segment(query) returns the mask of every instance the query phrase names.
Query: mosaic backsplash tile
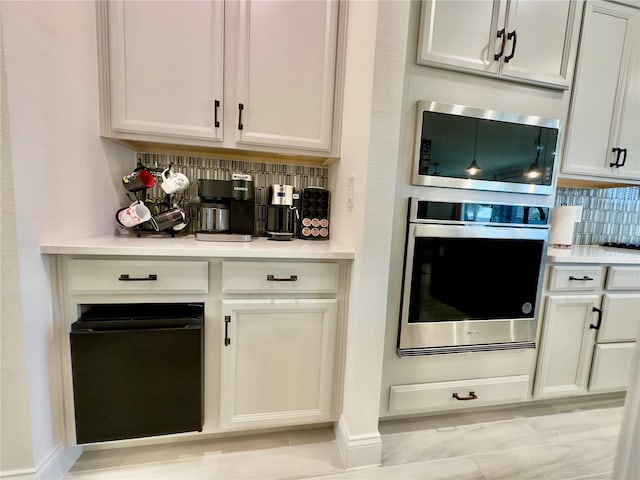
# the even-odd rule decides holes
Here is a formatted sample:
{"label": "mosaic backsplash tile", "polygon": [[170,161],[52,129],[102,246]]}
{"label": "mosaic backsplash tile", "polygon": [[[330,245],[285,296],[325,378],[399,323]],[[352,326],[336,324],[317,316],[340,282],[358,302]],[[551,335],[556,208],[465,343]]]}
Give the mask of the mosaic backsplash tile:
{"label": "mosaic backsplash tile", "polygon": [[640,243],[640,187],[633,187],[602,189],[588,189],[559,187],[556,196],[556,205],[582,206],[582,221],[576,224],[574,231],[573,244],[578,245],[598,245],[606,242],[627,243]]}
{"label": "mosaic backsplash tile", "polygon": [[[310,186],[328,188],[328,168],[240,161],[236,160],[225,160],[190,156],[146,153],[137,153],[137,159],[138,163],[148,168],[166,168],[170,166],[173,171],[183,173],[190,179],[190,185],[181,195],[183,204],[199,202],[197,187],[197,179],[230,180],[233,173],[239,173],[250,174],[253,178],[255,190],[256,212],[256,221],[255,230],[257,235],[263,235],[267,208],[269,185],[274,184],[285,184],[292,185],[296,191]],[[149,199],[156,200],[161,200],[165,194],[157,184],[146,192]]]}

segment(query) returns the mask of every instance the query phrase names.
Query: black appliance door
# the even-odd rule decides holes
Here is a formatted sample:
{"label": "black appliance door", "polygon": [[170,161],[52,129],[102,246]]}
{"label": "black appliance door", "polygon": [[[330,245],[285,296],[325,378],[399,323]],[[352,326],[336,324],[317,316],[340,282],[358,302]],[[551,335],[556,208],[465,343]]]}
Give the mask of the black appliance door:
{"label": "black appliance door", "polygon": [[[94,306],[72,325],[70,336],[76,429],[76,439],[79,444],[202,430],[203,420],[203,305],[108,305]],[[128,310],[135,315],[126,314]]]}

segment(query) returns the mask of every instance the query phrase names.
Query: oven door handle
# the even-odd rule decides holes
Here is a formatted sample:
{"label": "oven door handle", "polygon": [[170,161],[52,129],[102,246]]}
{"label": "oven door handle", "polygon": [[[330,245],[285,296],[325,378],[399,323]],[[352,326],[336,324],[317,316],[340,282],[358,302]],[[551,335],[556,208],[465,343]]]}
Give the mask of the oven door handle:
{"label": "oven door handle", "polygon": [[455,400],[463,401],[474,400],[478,398],[476,394],[472,391],[470,391],[468,396],[464,397],[459,396],[457,392],[452,394],[452,398],[457,399]]}

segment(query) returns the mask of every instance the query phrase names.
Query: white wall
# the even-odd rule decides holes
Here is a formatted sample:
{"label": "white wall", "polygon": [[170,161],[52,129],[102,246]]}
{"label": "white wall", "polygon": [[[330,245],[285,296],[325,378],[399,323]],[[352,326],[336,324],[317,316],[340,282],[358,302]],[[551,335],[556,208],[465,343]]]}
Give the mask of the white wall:
{"label": "white wall", "polygon": [[[30,419],[31,432],[24,432],[27,421],[17,425],[2,423],[2,438],[22,438],[20,452],[6,456],[2,448],[2,474],[25,468],[31,471],[49,468],[60,442],[60,395],[58,381],[58,362],[52,318],[51,289],[47,259],[39,254],[40,242],[84,237],[113,232],[113,214],[121,202],[118,180],[126,171],[135,166],[134,154],[99,139],[98,84],[94,3],[86,1],[5,2],[1,2],[4,65],[6,70],[6,97],[3,103],[3,128],[8,125],[3,144],[3,161],[13,164],[13,182],[15,197],[15,213],[2,216],[2,230],[17,227],[18,255],[2,265],[21,286],[22,298],[15,298],[11,316],[2,318],[3,331],[16,336],[7,340],[20,344],[12,352],[16,375],[21,371],[27,371],[29,402],[17,402],[25,395],[24,386],[11,391],[7,404],[3,396],[2,414]],[[2,375],[2,395],[17,379]],[[30,465],[24,465],[27,454],[31,456]],[[26,445],[29,433],[32,440],[31,446]],[[17,307],[22,300],[22,317]]]}

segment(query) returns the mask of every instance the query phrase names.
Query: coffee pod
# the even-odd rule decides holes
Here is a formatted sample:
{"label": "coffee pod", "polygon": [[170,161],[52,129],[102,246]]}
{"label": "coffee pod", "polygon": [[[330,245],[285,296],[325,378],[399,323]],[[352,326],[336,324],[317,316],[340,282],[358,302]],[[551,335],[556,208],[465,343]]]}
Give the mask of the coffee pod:
{"label": "coffee pod", "polygon": [[122,178],[122,182],[124,186],[127,190],[131,192],[135,192],[149,188],[153,187],[155,183],[155,180],[152,174],[148,170],[142,169],[141,170],[137,170],[127,175]]}
{"label": "coffee pod", "polygon": [[179,208],[174,208],[155,215],[151,217],[150,222],[155,231],[162,231],[170,229],[180,230],[186,226],[187,221],[185,212]]}

